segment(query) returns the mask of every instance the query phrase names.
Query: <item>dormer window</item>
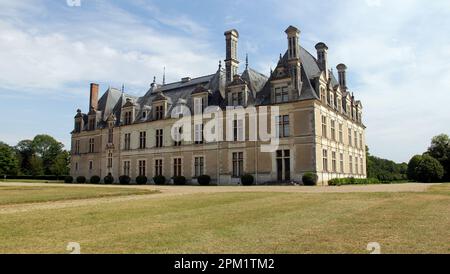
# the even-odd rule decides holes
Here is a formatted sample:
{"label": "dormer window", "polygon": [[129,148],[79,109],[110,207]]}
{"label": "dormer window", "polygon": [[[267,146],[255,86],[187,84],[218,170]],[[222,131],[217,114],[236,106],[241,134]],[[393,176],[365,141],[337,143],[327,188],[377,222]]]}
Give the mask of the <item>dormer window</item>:
{"label": "dormer window", "polygon": [[240,106],[244,105],[244,99],[243,92],[239,91],[238,92],[234,92],[233,91],[231,100],[232,106]]}
{"label": "dormer window", "polygon": [[206,98],[202,97],[198,97],[194,98],[194,114],[202,114],[204,111],[206,107]]}
{"label": "dormer window", "polygon": [[81,121],[79,120],[75,122],[75,131],[76,133],[80,133],[81,131]]}
{"label": "dormer window", "polygon": [[132,122],[132,111],[127,111],[126,113],[125,111],[124,120],[124,124],[126,125],[130,125]]}
{"label": "dormer window", "polygon": [[286,87],[282,87],[280,88],[275,88],[275,103],[281,103],[288,102],[289,100],[289,95],[288,88]]}
{"label": "dormer window", "polygon": [[95,130],[95,126],[96,120],[94,116],[93,118],[91,118],[89,119],[89,123],[88,128],[90,131]]}
{"label": "dormer window", "polygon": [[164,106],[162,105],[160,105],[155,107],[155,120],[160,120],[164,119]]}
{"label": "dormer window", "polygon": [[147,113],[145,110],[142,114],[142,119],[146,119],[147,117]]}

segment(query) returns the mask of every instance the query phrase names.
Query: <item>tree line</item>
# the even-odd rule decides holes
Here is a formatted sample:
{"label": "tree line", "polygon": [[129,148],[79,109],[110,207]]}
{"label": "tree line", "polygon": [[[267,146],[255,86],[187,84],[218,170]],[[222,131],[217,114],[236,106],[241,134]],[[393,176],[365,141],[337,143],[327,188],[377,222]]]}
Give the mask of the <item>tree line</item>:
{"label": "tree line", "polygon": [[52,175],[61,176],[68,175],[70,171],[69,165],[70,161],[70,153],[64,149],[64,145],[49,135],[37,135],[31,140],[21,140],[16,146],[12,146],[0,141],[0,175],[18,175],[35,176]]}

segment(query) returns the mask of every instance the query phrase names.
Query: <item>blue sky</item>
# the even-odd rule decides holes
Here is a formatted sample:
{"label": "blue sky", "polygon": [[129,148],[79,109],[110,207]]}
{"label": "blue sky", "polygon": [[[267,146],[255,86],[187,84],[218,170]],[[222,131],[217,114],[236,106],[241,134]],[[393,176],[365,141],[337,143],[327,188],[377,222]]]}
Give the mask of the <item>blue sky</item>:
{"label": "blue sky", "polygon": [[329,48],[330,67],[342,62],[349,66],[349,87],[363,103],[368,144],[373,154],[398,161],[406,161],[414,154],[423,152],[428,146],[432,136],[442,133],[450,134],[450,38],[448,31],[450,24],[450,0],[423,1],[417,0],[329,0],[317,1],[283,0],[236,0],[222,1],[214,0],[168,1],[134,0],[129,1],[82,0],[79,7],[68,6],[65,0],[0,0],[0,140],[14,145],[20,140],[42,133],[51,134],[68,146],[75,113],[78,107],[87,112],[90,81],[99,83],[103,93],[109,85],[120,88],[124,84],[127,92],[137,95],[144,94],[155,75],[161,82],[163,66],[167,66],[167,81],[176,81],[186,76],[194,77],[212,73],[217,69],[218,61],[224,59],[224,30],[235,28],[240,31],[239,54],[242,62],[249,53],[250,66],[266,74],[274,67],[280,53],[285,51],[287,46],[284,30],[291,24],[301,29],[300,44],[314,54],[314,45],[320,41],[326,42]]}

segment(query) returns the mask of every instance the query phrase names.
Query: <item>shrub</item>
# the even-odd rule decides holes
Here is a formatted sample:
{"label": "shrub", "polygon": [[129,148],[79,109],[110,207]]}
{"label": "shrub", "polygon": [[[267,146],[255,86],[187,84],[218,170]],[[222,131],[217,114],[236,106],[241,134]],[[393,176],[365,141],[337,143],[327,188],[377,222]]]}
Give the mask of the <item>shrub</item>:
{"label": "shrub", "polygon": [[408,179],[416,181],[417,180],[416,173],[416,169],[418,165],[422,160],[422,156],[420,155],[416,155],[409,161],[408,165],[407,172]]}
{"label": "shrub", "polygon": [[75,179],[71,176],[66,176],[64,180],[65,183],[68,184],[72,184],[74,180]]}
{"label": "shrub", "polygon": [[371,178],[365,179],[345,178],[337,178],[329,181],[328,184],[330,186],[334,186],[353,185],[362,185],[377,184],[381,184],[381,182],[377,179]]}
{"label": "shrub", "polygon": [[166,178],[163,176],[155,176],[153,179],[154,183],[157,185],[165,185],[166,181]]}
{"label": "shrub", "polygon": [[76,179],[76,182],[79,184],[85,184],[86,182],[86,177],[82,176],[78,176]]}
{"label": "shrub", "polygon": [[[7,179],[16,180],[35,180],[52,181],[56,181],[60,180],[64,178],[64,180],[66,176],[47,175],[40,175],[36,176],[28,175],[21,175],[15,176],[9,175],[8,174]],[[4,176],[2,174],[0,177],[1,178],[3,179]]]}
{"label": "shrub", "polygon": [[302,180],[304,184],[304,185],[309,186],[314,186],[316,185],[318,180],[318,176],[314,173],[310,172],[303,174]]}
{"label": "shrub", "polygon": [[129,185],[131,181],[131,178],[130,177],[126,175],[123,175],[119,177],[119,181],[121,185]]}
{"label": "shrub", "polygon": [[428,155],[424,155],[419,163],[415,169],[415,174],[414,176],[416,177],[417,181],[427,183],[438,181],[442,179],[444,174],[444,169],[440,162],[434,158]]}
{"label": "shrub", "polygon": [[104,178],[104,184],[112,184],[114,183],[114,179],[111,173],[110,173],[105,177]]}
{"label": "shrub", "polygon": [[147,184],[148,180],[149,179],[145,176],[138,176],[136,179],[136,183],[139,185],[143,185]]}
{"label": "shrub", "polygon": [[186,178],[183,176],[175,176],[177,177],[173,177],[173,181],[175,185],[186,185]]}
{"label": "shrub", "polygon": [[207,186],[209,185],[211,181],[211,177],[207,175],[202,175],[197,178],[198,183],[203,186]]}
{"label": "shrub", "polygon": [[102,179],[98,176],[92,176],[90,180],[90,183],[93,184],[99,184],[101,180]]}
{"label": "shrub", "polygon": [[254,184],[254,177],[252,175],[248,174],[247,175],[243,175],[241,178],[241,181],[242,185],[246,186],[250,186]]}

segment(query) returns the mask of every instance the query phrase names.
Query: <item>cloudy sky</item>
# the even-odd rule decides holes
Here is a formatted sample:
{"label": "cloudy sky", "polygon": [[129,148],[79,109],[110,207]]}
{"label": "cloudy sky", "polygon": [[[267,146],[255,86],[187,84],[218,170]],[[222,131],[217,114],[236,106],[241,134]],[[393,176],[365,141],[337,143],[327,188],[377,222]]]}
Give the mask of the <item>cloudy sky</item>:
{"label": "cloudy sky", "polygon": [[406,161],[414,154],[424,152],[432,136],[442,133],[450,133],[450,10],[450,1],[446,0],[325,0],[321,1],[303,0],[207,0],[168,0],[164,1],[140,0],[121,1],[117,0],[81,0],[81,6],[67,5],[78,0],[0,0],[0,127],[0,140],[14,145],[20,140],[42,133],[51,134],[68,146],[76,108],[88,111],[89,82],[99,82],[103,93],[109,86],[120,88],[124,83],[127,93],[143,95],[155,76],[161,81],[164,65],[167,69],[167,81],[175,81],[186,76],[196,77],[216,71],[219,60],[224,59],[224,31],[234,27],[240,31],[239,55],[242,61],[249,54],[250,66],[266,74],[274,67],[280,53],[286,50],[287,44],[284,32],[287,26],[294,25],[302,30],[301,45],[314,54],[316,42],[323,41],[329,46],[330,65],[345,63],[349,68],[349,86],[357,98],[362,100],[368,141],[372,154],[398,161]]}

